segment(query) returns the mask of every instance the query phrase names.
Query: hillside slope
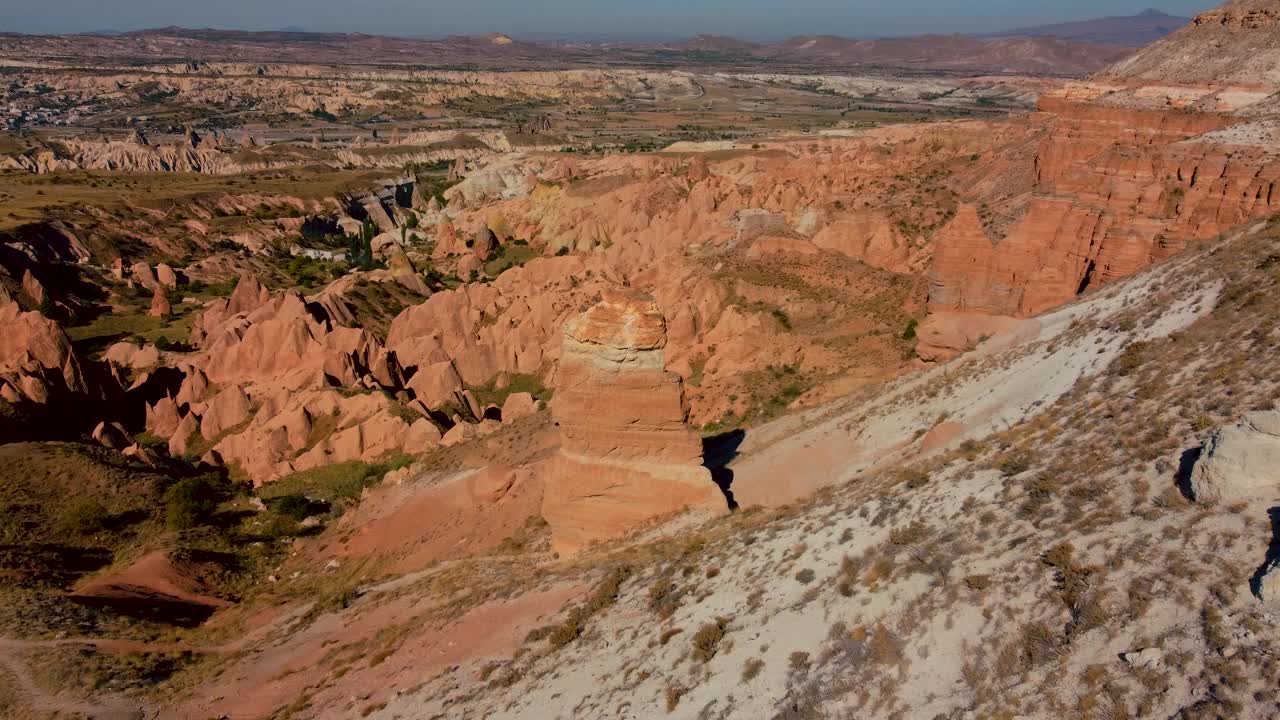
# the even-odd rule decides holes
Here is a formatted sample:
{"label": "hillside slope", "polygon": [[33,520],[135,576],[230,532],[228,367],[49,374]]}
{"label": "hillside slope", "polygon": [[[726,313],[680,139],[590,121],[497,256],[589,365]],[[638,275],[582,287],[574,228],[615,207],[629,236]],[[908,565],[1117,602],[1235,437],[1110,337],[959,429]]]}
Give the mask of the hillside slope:
{"label": "hillside slope", "polygon": [[510,657],[482,658],[408,693],[396,693],[373,717],[897,717],[1268,718],[1280,711],[1279,615],[1253,594],[1280,544],[1280,492],[1230,503],[1192,503],[1184,493],[1188,467],[1212,429],[1252,410],[1275,409],[1280,382],[1276,309],[1267,299],[1280,281],[1280,223],[1260,224],[1114,285],[1023,326],[1009,347],[995,339],[969,357],[898,384],[868,401],[840,405],[751,432],[776,439],[744,444],[736,483],[806,475],[842,484],[778,515],[749,514],[655,546],[653,552],[602,552],[579,566],[615,568],[570,618],[572,633],[530,640]]}
{"label": "hillside slope", "polygon": [[1234,85],[1252,86],[1273,91],[1280,89],[1280,7],[1270,0],[1233,0],[1224,5],[1197,16],[1189,25],[1140,51],[1103,72],[1104,76],[1153,83]]}

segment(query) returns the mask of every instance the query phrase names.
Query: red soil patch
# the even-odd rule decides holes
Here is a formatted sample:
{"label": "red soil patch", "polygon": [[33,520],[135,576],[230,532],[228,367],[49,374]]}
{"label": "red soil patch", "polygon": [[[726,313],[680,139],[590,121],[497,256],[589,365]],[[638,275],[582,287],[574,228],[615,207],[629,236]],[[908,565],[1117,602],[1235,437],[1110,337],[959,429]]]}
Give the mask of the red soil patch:
{"label": "red soil patch", "polygon": [[[583,585],[567,583],[517,597],[485,603],[450,621],[428,625],[418,621],[427,610],[420,598],[401,597],[376,605],[358,604],[349,610],[322,615],[304,629],[288,634],[275,644],[260,646],[224,668],[214,685],[202,689],[196,697],[175,710],[180,717],[217,716],[231,719],[268,717],[306,694],[309,708],[294,717],[329,717],[354,715],[356,708],[380,701],[428,681],[455,666],[509,656],[520,647],[529,631],[546,623],[573,598],[585,592]],[[344,672],[337,674],[334,659],[345,654],[351,658]]]}
{"label": "red soil patch", "polygon": [[315,553],[326,558],[337,556],[347,558],[383,556],[396,558],[388,569],[393,574],[421,569],[436,561],[461,558],[490,550],[517,532],[529,518],[538,515],[542,501],[542,481],[532,466],[514,469],[499,466],[457,473],[433,483],[417,482],[377,489],[356,509],[343,517],[341,528],[356,529],[348,538],[332,545],[320,546]]}
{"label": "red soil patch", "polygon": [[231,602],[211,595],[199,579],[201,572],[198,561],[190,560],[176,560],[169,552],[161,550],[149,553],[119,572],[90,579],[77,588],[71,597],[80,603],[107,608],[125,614],[188,626],[199,624],[217,609],[230,606]]}

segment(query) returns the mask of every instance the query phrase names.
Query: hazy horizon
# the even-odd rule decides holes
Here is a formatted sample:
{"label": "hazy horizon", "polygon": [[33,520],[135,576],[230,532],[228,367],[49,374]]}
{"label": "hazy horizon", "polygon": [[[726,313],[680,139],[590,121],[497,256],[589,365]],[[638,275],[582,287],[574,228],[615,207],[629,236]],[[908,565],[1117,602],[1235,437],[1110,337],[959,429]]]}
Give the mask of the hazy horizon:
{"label": "hazy horizon", "polygon": [[1211,0],[1167,0],[1157,5],[1150,0],[1079,0],[1073,3],[1029,3],[1012,0],[973,0],[962,7],[945,0],[900,0],[889,6],[873,0],[796,0],[784,6],[774,0],[653,0],[642,5],[606,0],[547,0],[537,3],[518,3],[513,0],[472,0],[464,6],[432,0],[363,0],[357,9],[336,0],[276,0],[269,4],[246,0],[225,0],[216,4],[186,0],[98,0],[58,0],[22,5],[5,0],[0,3],[0,31],[39,34],[63,34],[113,31],[122,32],[171,26],[260,31],[291,29],[312,32],[348,32],[426,38],[499,32],[533,40],[660,40],[688,38],[700,34],[728,35],[745,39],[770,40],[796,35],[830,34],[851,37],[884,37],[942,33],[986,33],[1038,25],[1134,14],[1153,7],[1169,14],[1188,16],[1220,4]]}

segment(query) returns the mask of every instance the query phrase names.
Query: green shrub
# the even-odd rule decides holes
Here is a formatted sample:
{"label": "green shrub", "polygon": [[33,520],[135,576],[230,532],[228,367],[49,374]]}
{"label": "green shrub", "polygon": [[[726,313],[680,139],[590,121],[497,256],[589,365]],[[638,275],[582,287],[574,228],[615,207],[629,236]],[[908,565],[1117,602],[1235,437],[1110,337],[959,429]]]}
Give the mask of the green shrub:
{"label": "green shrub", "polygon": [[259,490],[259,496],[269,503],[289,495],[299,495],[325,502],[334,503],[344,498],[359,500],[365,488],[377,485],[387,472],[408,466],[413,461],[410,456],[399,454],[381,463],[371,464],[355,461],[337,463],[295,473],[272,482]]}
{"label": "green shrub", "polygon": [[103,505],[96,500],[84,499],[76,502],[63,513],[59,523],[63,530],[72,533],[82,535],[91,535],[104,529],[109,521],[109,514]]}
{"label": "green shrub", "polygon": [[914,319],[910,319],[902,335],[902,339],[908,341],[915,340],[917,336],[918,321]]}
{"label": "green shrub", "polygon": [[302,494],[289,494],[275,500],[273,504],[273,510],[282,515],[300,521],[312,514],[314,503]]}
{"label": "green shrub", "polygon": [[169,488],[165,493],[166,523],[173,530],[189,529],[208,522],[211,518],[222,498],[222,492],[216,483],[208,475],[184,479]]}

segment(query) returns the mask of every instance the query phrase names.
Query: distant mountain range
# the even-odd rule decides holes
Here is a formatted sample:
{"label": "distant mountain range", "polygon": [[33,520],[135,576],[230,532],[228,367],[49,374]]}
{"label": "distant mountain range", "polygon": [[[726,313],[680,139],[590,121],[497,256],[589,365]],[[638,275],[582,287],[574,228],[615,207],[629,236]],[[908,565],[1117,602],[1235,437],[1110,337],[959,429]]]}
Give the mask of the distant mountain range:
{"label": "distant mountain range", "polygon": [[1141,47],[1160,39],[1188,24],[1192,19],[1168,14],[1156,9],[1149,9],[1135,15],[1099,18],[1081,21],[1021,28],[986,35],[986,37],[1055,37],[1060,39],[1105,44],[1114,44]]}
{"label": "distant mountain range", "polygon": [[266,32],[168,27],[113,34],[101,33],[70,36],[31,36],[4,33],[4,50],[22,56],[94,55],[152,61],[348,62],[501,68],[547,68],[594,66],[631,67],[725,67],[807,72],[856,71],[861,68],[1067,76],[1088,75],[1132,55],[1136,47],[1186,25],[1188,20],[1151,10],[1136,15],[1019,29],[988,35],[931,35],[875,39],[851,39],[833,35],[799,36],[779,42],[755,42],[704,34],[682,42],[532,42],[498,33],[478,37],[418,38],[377,36],[360,33],[314,33],[292,28]]}

